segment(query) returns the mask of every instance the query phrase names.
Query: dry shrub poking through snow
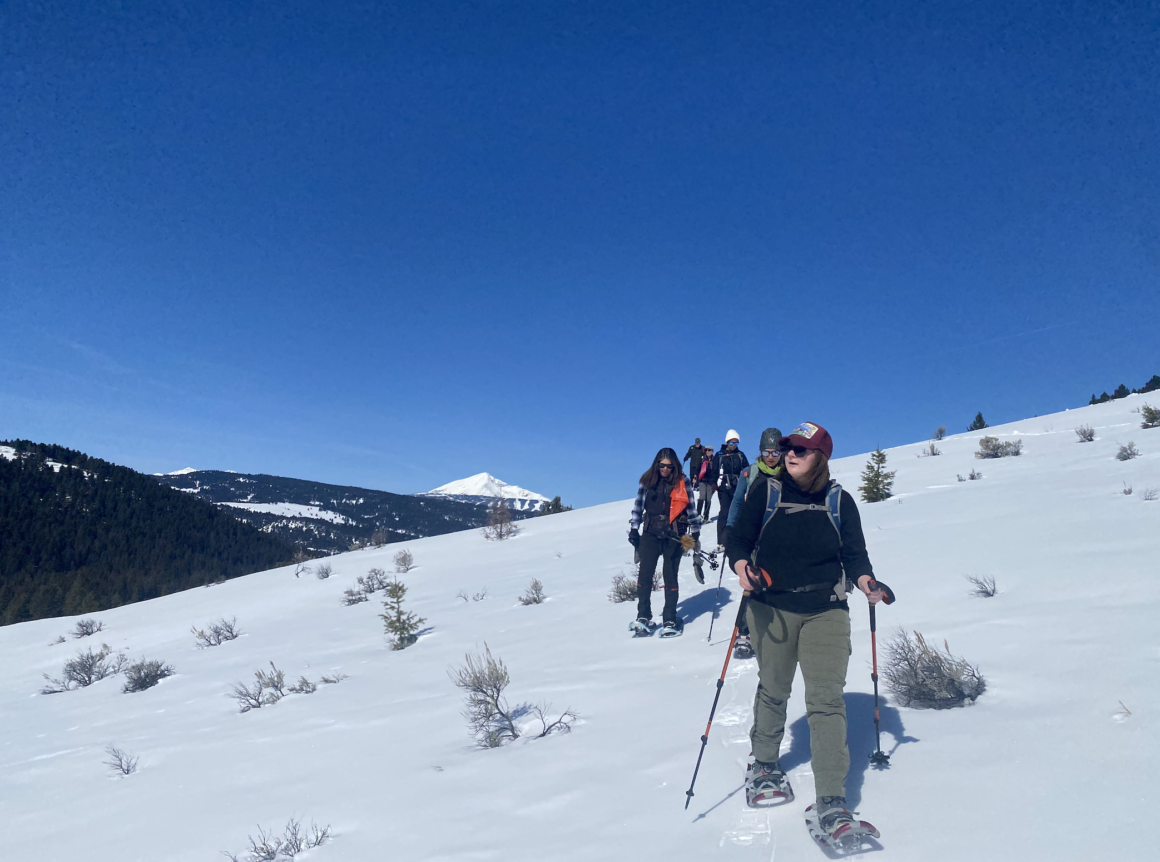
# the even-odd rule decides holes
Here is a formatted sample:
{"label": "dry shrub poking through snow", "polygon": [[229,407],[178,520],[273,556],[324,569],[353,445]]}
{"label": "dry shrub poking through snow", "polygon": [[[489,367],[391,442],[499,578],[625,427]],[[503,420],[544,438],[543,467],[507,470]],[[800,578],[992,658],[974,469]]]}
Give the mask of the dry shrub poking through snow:
{"label": "dry shrub poking through snow", "polygon": [[49,682],[41,690],[41,694],[53,694],[88,686],[103,679],[123,671],[128,662],[127,658],[122,652],[113,657],[110,645],[102,644],[101,649],[95,654],[90,647],[86,652],[80,652],[72,659],[66,662],[62,669],[61,679],[50,678],[46,673],[42,676]]}
{"label": "dry shrub poking through snow", "polygon": [[543,603],[545,599],[545,595],[543,591],[543,585],[539,580],[534,578],[524,594],[519,599],[520,603],[525,606]]}
{"label": "dry shrub poking through snow", "polygon": [[242,632],[237,626],[236,616],[228,620],[222,618],[215,622],[208,624],[205,630],[200,630],[191,625],[191,631],[194,635],[196,646],[200,649],[212,647],[238,638]]}
{"label": "dry shrub poking through snow", "polygon": [[234,685],[230,695],[239,703],[239,711],[243,713],[260,708],[265,705],[273,705],[286,696],[284,672],[277,669],[271,660],[270,664],[271,672],[259,670],[255,672],[255,683],[250,686],[240,683]]}
{"label": "dry shrub poking through snow", "polygon": [[74,639],[80,639],[97,633],[103,630],[103,623],[99,621],[91,619],[84,619],[78,621],[73,629],[70,633]]}
{"label": "dry shrub poking through snow", "polygon": [[900,628],[892,639],[883,644],[885,660],[882,673],[886,684],[903,706],[925,709],[945,709],[971,704],[985,689],[985,682],[978,670],[964,659],[951,655],[948,644],[944,641],[944,652],[929,646],[921,633],[915,631],[913,640],[905,630]]}
{"label": "dry shrub poking through snow", "polygon": [[983,576],[967,575],[966,578],[972,586],[970,594],[979,597],[994,597],[997,593],[997,589],[994,577],[988,576]]}
{"label": "dry shrub poking through snow", "polygon": [[521,732],[515,721],[526,715],[535,715],[542,727],[536,738],[541,738],[557,731],[568,732],[578,715],[570,709],[565,709],[556,720],[550,722],[546,716],[552,706],[524,704],[515,709],[509,707],[503,693],[510,682],[510,676],[502,659],[494,658],[485,642],[483,652],[478,654],[466,653],[463,667],[447,671],[452,682],[465,693],[466,703],[463,716],[481,748],[494,748],[521,737]]}
{"label": "dry shrub poking through snow", "polygon": [[327,579],[332,575],[333,571],[332,566],[327,563],[320,563],[315,569],[315,574],[318,579]]}
{"label": "dry shrub poking through snow", "polygon": [[108,758],[104,763],[111,770],[120,775],[127,776],[133,773],[136,769],[138,761],[137,757],[110,744],[106,747],[105,752]]}
{"label": "dry shrub poking through snow", "polygon": [[979,439],[979,449],[975,454],[975,458],[991,459],[1022,455],[1022,441],[1000,441],[997,437],[987,436]]}
{"label": "dry shrub poking through snow", "polygon": [[939,441],[943,440],[946,436],[947,430],[945,425],[941,425],[935,432],[933,438],[934,440]]}
{"label": "dry shrub poking through snow", "polygon": [[126,681],[122,689],[124,693],[140,692],[157,685],[160,680],[173,675],[175,672],[174,668],[159,660],[151,660],[143,659],[129,665],[125,670]]}
{"label": "dry shrub poking through snow", "polygon": [[1115,458],[1120,461],[1124,461],[1131,460],[1141,455],[1134,443],[1130,441],[1127,445],[1120,445]]}
{"label": "dry shrub poking through snow", "polygon": [[407,549],[403,549],[394,554],[393,561],[396,567],[396,571],[400,573],[407,573],[414,565],[414,558],[412,553]]}
{"label": "dry shrub poking through snow", "polygon": [[[244,862],[274,862],[279,859],[292,859],[300,853],[319,846],[331,838],[331,829],[330,825],[320,828],[313,821],[308,833],[299,820],[292,817],[287,824],[281,837],[275,835],[273,831],[268,832],[259,825],[258,830],[258,837],[248,836],[251,848],[245,852]],[[243,858],[227,851],[222,851],[223,855],[232,862],[243,862]]]}
{"label": "dry shrub poking through snow", "polygon": [[1146,488],[1141,495],[1141,499],[1145,501],[1155,501],[1160,495],[1160,490],[1153,488]]}
{"label": "dry shrub poking through snow", "polygon": [[1092,442],[1095,438],[1095,431],[1090,425],[1081,425],[1074,430],[1079,439],[1079,442]]}

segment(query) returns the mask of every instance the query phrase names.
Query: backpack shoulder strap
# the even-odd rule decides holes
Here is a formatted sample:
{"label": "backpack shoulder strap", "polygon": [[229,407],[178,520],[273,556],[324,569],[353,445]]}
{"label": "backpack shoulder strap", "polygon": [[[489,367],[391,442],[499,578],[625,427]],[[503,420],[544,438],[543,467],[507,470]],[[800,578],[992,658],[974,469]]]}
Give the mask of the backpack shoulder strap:
{"label": "backpack shoulder strap", "polygon": [[839,547],[842,547],[841,528],[841,510],[840,512],[842,488],[837,482],[831,480],[830,487],[827,493],[827,507],[830,520],[838,535]]}
{"label": "backpack shoulder strap", "polygon": [[[767,487],[767,498],[765,510],[763,517],[761,531],[763,533],[766,526],[777,511],[781,504],[782,486],[781,482],[771,476],[766,483]],[[761,534],[759,532],[759,543]]]}

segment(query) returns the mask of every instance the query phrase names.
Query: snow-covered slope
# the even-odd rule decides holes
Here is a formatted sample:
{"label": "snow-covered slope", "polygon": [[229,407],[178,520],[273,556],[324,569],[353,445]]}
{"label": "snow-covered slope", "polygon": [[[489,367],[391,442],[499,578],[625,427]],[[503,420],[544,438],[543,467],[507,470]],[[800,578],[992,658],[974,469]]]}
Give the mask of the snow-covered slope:
{"label": "snow-covered slope", "polygon": [[432,496],[445,497],[467,502],[478,502],[493,498],[505,499],[512,508],[519,510],[539,510],[550,498],[504,482],[485,472],[464,479],[451,482],[419,496]]}
{"label": "snow-covered slope", "polygon": [[[344,608],[341,593],[372,566],[388,567],[397,547],[332,556],[333,578],[297,578],[285,568],[102,613],[105,630],[89,640],[52,644],[74,621],[49,619],[0,629],[0,811],[6,859],[202,861],[242,851],[258,824],[278,830],[291,815],[334,826],[333,841],[299,858],[314,860],[799,860],[822,859],[801,822],[813,792],[800,682],[791,700],[783,763],[789,766],[799,800],[784,809],[748,811],[740,789],[756,675],[753,661],[731,663],[691,807],[682,808],[739,595],[734,578],[725,578],[726,607],[706,643],[717,584],[697,585],[685,561],[681,579],[685,638],[629,640],[626,629],[635,609],[606,600],[611,577],[630,568],[631,549],[625,540],[630,503],[626,501],[522,522],[518,537],[493,544],[472,531],[409,542],[417,567],[405,575],[407,606],[426,618],[427,632],[414,647],[394,653],[384,645],[378,600]],[[989,685],[975,707],[939,712],[883,707],[883,746],[893,757],[886,772],[867,768],[873,739],[868,620],[864,601],[853,599],[854,648],[847,691],[852,765],[847,796],[883,833],[881,859],[920,862],[1150,860],[1156,857],[1151,821],[1159,791],[1160,601],[1156,588],[1160,501],[1145,500],[1147,488],[1160,489],[1160,430],[1139,430],[1138,397],[987,429],[1002,439],[1024,441],[1022,457],[983,462],[972,457],[980,434],[957,434],[939,443],[941,457],[917,458],[923,443],[888,451],[897,498],[861,507],[872,561],[900,600],[879,613],[879,630],[916,629],[978,665]],[[486,644],[510,669],[509,700],[574,708],[582,716],[572,732],[484,751],[472,747],[447,670]],[[36,692],[79,647],[100,639],[132,656],[167,660],[178,673],[144,693],[122,694],[120,677],[50,697]],[[292,679],[342,671],[350,679],[241,715],[227,693],[272,661]],[[199,652],[188,627],[236,615],[243,637]],[[113,779],[102,764],[110,742],[141,757],[136,774]],[[1000,594],[987,600],[968,596],[967,574],[995,576]],[[838,480],[855,489],[865,455],[833,462]],[[533,577],[541,580],[550,599],[535,607],[516,601]],[[1143,454],[1124,463],[1113,454],[1131,440]],[[1073,427],[1094,426],[1096,441],[1079,444]],[[959,482],[974,467],[983,479]]]}

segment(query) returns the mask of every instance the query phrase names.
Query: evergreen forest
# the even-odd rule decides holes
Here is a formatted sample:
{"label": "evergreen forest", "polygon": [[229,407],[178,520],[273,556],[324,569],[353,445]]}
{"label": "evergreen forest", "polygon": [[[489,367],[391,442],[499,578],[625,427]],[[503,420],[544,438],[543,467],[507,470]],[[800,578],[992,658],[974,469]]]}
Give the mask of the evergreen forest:
{"label": "evergreen forest", "polygon": [[230,516],[208,502],[159,483],[154,478],[60,446],[17,440],[3,443],[9,456],[0,458],[0,624],[65,615],[82,614],[139,601],[277,566],[290,560],[294,552],[289,543]]}

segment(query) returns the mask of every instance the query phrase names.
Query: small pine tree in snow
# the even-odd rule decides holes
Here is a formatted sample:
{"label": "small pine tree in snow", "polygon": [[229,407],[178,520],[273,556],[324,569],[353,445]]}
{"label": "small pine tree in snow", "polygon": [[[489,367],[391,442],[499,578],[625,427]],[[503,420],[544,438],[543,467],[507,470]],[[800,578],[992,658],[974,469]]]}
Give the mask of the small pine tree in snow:
{"label": "small pine tree in snow", "polygon": [[981,412],[978,412],[975,418],[967,428],[967,432],[982,430],[988,427],[988,426]]}
{"label": "small pine tree in snow", "polygon": [[1160,427],[1160,408],[1152,407],[1146,403],[1139,409],[1143,420],[1141,427],[1147,429]]}
{"label": "small pine tree in snow", "polygon": [[1112,399],[1120,399],[1128,396],[1131,392],[1125,384],[1121,383],[1112,394]]}
{"label": "small pine tree in snow", "polygon": [[888,499],[892,496],[892,488],[895,471],[885,471],[887,456],[883,450],[878,449],[871,454],[871,460],[861,475],[863,483],[859,488],[863,501],[869,503],[882,501]]}
{"label": "small pine tree in snow", "polygon": [[416,642],[418,638],[418,632],[426,619],[418,616],[413,612],[403,610],[403,600],[407,590],[406,586],[395,578],[387,586],[385,592],[387,597],[383,604],[384,613],[379,616],[384,622],[385,630],[393,650],[402,650]]}

